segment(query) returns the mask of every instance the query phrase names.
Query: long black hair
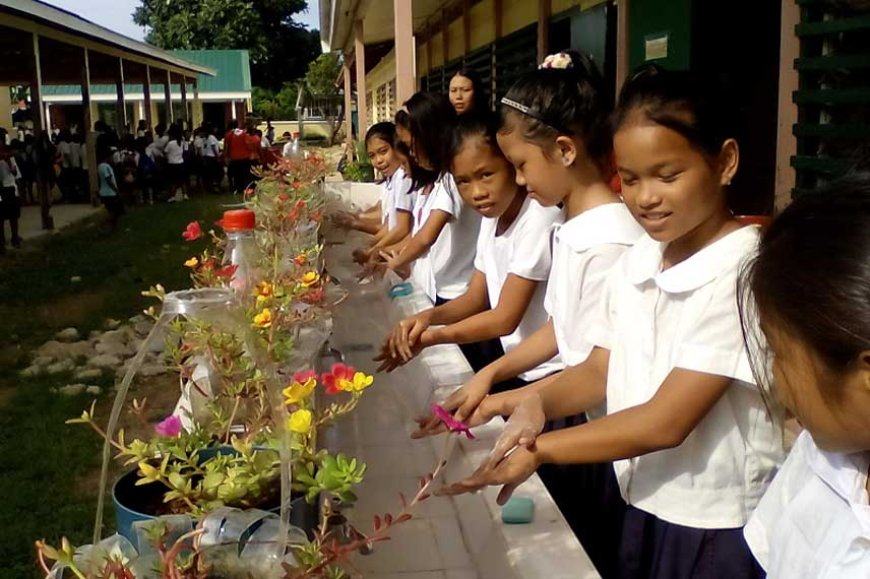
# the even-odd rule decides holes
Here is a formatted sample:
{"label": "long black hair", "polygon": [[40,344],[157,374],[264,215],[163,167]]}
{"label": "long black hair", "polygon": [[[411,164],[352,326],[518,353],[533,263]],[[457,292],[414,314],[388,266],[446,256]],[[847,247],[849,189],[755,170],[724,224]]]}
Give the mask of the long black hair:
{"label": "long black hair", "polygon": [[513,85],[501,102],[501,132],[505,133],[518,130],[527,141],[536,143],[545,149],[560,135],[571,136],[581,141],[592,159],[605,164],[609,158],[612,141],[608,123],[609,110],[602,95],[602,77],[591,58],[572,51],[563,51],[562,56],[571,60],[567,68],[542,68],[528,73]]}
{"label": "long black hair", "polygon": [[862,352],[870,351],[870,171],[857,170],[817,191],[800,196],[775,219],[763,237],[757,255],[741,272],[738,295],[745,339],[752,358],[752,370],[759,384],[770,388],[770,377],[762,355],[765,351],[755,323],[759,317],[766,325],[798,338],[815,353],[834,377],[847,370]]}
{"label": "long black hair", "polygon": [[426,92],[418,92],[404,103],[408,114],[409,130],[412,140],[412,150],[422,150],[432,167],[421,174],[421,185],[427,185],[433,183],[438,176],[449,170],[449,146],[453,131],[457,121],[457,116],[447,97],[443,95]]}

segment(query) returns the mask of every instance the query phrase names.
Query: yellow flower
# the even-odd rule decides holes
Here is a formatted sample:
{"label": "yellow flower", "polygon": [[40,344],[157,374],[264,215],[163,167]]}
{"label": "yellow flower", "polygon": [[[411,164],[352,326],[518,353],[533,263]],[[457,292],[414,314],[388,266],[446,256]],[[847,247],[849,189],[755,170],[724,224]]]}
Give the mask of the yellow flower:
{"label": "yellow flower", "polygon": [[316,381],[314,378],[310,378],[303,383],[296,381],[282,391],[285,398],[285,404],[297,404],[310,396],[316,386]]}
{"label": "yellow flower", "polygon": [[375,381],[374,377],[368,375],[363,372],[358,372],[353,375],[353,381],[349,380],[339,380],[339,390],[342,390],[346,392],[361,392],[370,386]]}
{"label": "yellow flower", "polygon": [[186,267],[193,268],[197,267],[199,265],[199,261],[197,257],[191,257],[191,258],[185,261],[184,264]]}
{"label": "yellow flower", "polygon": [[300,283],[304,287],[310,287],[320,281],[320,275],[315,271],[307,271],[302,277]]}
{"label": "yellow flower", "polygon": [[269,308],[264,309],[254,317],[254,325],[261,328],[267,328],[271,326],[272,322],[272,312]]}
{"label": "yellow flower", "polygon": [[274,289],[272,284],[266,281],[263,281],[256,285],[255,292],[256,296],[268,297],[272,296],[274,292]]}
{"label": "yellow flower", "polygon": [[311,431],[313,415],[311,410],[301,409],[292,413],[287,420],[287,428],[294,433],[303,434],[307,434]]}

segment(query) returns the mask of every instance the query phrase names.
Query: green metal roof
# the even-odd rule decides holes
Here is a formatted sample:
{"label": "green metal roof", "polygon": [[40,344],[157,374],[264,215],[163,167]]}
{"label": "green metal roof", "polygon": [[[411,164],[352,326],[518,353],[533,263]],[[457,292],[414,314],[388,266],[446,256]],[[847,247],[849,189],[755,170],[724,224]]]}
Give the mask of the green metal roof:
{"label": "green metal roof", "polygon": [[[251,81],[249,59],[248,50],[176,50],[169,53],[185,60],[217,70],[216,76],[212,77],[201,74],[196,77],[200,94],[233,92],[251,92]],[[81,90],[79,85],[45,85],[42,93],[47,96],[81,95]],[[115,85],[103,84],[91,85],[91,95],[116,93]],[[162,98],[163,83],[159,77],[152,74],[152,96],[156,99]],[[125,84],[125,91],[129,94],[142,94],[143,84]],[[188,85],[188,92],[191,99],[193,94],[192,85]],[[173,84],[174,90],[178,91],[178,84]]]}
{"label": "green metal roof", "polygon": [[174,50],[168,52],[185,60],[217,70],[217,74],[214,78],[203,75],[198,75],[198,84],[200,92],[248,92],[252,89],[249,59],[249,52],[245,50]]}

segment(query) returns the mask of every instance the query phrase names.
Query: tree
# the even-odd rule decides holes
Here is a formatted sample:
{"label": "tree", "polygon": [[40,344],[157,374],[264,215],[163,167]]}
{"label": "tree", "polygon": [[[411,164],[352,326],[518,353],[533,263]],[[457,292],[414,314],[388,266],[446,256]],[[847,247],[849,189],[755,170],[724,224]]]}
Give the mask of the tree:
{"label": "tree", "polygon": [[306,90],[312,95],[318,97],[328,97],[338,95],[338,89],[336,86],[336,80],[341,70],[342,65],[338,53],[326,53],[319,56],[309,64],[304,80]]}
{"label": "tree", "polygon": [[293,21],[293,16],[306,9],[306,0],[140,0],[142,5],[136,8],[133,17],[136,24],[151,28],[145,40],[163,49],[248,49],[251,57],[252,84],[280,91],[284,82],[300,78],[305,72],[308,64],[320,54],[319,33]]}
{"label": "tree", "polygon": [[299,86],[295,83],[285,83],[283,88],[276,93],[274,90],[257,87],[252,90],[252,103],[254,115],[263,119],[282,120],[296,120],[297,116],[296,111],[296,103],[299,90]]}
{"label": "tree", "polygon": [[[303,87],[308,97],[305,102],[309,110],[316,110],[330,122],[330,144],[334,143],[338,132],[343,114],[343,106],[340,101],[336,80],[341,70],[342,62],[338,53],[324,53],[309,64],[308,70],[303,80]],[[349,114],[348,110],[344,114]]]}

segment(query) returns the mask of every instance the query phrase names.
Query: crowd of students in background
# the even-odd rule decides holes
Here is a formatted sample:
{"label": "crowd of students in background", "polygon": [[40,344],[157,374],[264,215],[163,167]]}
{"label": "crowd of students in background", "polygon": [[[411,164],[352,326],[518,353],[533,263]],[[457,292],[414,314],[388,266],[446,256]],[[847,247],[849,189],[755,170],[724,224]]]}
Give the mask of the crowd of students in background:
{"label": "crowd of students in background", "polygon": [[[499,102],[497,117],[489,109],[487,96],[471,71],[460,70],[451,80],[448,96],[417,92],[390,123],[377,123],[366,134],[367,153],[384,180],[381,204],[364,212],[337,214],[337,224],[372,234],[370,240],[353,252],[363,277],[391,271],[427,294],[433,307],[400,321],[383,340],[379,370],[392,371],[436,343],[459,345],[476,374],[441,405],[470,428],[500,416],[508,420],[489,457],[473,474],[440,490],[451,495],[499,484],[501,504],[532,474],[538,472],[603,578],[870,578],[870,422],[870,167],[857,168],[851,176],[796,199],[764,232],[734,217],[727,194],[740,165],[733,101],[708,75],[645,66],[626,81],[615,107],[604,101],[599,71],[589,58],[563,51],[517,82]],[[444,431],[440,414],[417,417],[416,438]],[[802,430],[792,448],[785,426],[790,416]]]}

